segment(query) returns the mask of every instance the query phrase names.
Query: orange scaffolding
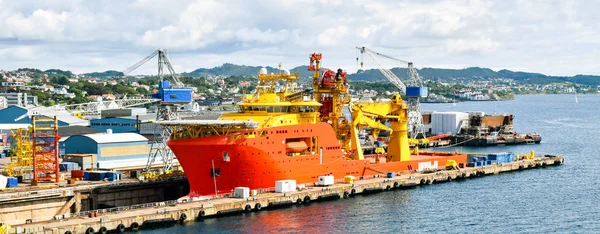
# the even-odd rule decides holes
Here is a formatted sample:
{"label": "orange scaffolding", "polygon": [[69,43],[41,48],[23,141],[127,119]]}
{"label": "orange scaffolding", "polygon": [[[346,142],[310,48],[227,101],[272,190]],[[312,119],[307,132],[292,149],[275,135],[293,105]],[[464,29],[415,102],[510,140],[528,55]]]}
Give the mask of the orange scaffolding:
{"label": "orange scaffolding", "polygon": [[51,118],[42,116],[32,116],[32,140],[33,162],[33,179],[34,183],[41,181],[54,181],[58,183],[60,179],[59,168],[59,161],[58,156],[59,154],[58,141],[60,137],[58,133],[58,122],[56,117]]}

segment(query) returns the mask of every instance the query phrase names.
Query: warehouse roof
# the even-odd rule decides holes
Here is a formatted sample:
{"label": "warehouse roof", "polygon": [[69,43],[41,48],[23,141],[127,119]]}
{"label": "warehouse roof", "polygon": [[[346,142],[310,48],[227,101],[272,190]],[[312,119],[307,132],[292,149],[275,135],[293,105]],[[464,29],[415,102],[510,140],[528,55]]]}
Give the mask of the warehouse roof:
{"label": "warehouse roof", "polygon": [[126,142],[130,142],[147,141],[149,140],[145,137],[139,134],[135,133],[114,133],[110,134],[102,133],[99,133],[95,134],[90,134],[82,135],[89,138],[93,140],[97,143],[107,143]]}
{"label": "warehouse roof", "polygon": [[74,135],[78,135],[91,134],[99,133],[103,132],[101,131],[84,126],[64,126],[66,127],[61,127],[58,129],[60,137],[65,137]]}

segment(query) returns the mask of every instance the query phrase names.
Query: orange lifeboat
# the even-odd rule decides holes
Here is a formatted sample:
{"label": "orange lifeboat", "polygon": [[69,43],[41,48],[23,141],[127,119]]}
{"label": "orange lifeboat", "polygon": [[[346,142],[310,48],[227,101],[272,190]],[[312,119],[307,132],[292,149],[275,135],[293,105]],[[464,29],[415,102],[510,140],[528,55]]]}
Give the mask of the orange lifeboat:
{"label": "orange lifeboat", "polygon": [[303,141],[297,141],[293,142],[288,142],[286,145],[286,151],[289,152],[293,152],[295,153],[302,152],[308,149],[308,148],[307,144]]}

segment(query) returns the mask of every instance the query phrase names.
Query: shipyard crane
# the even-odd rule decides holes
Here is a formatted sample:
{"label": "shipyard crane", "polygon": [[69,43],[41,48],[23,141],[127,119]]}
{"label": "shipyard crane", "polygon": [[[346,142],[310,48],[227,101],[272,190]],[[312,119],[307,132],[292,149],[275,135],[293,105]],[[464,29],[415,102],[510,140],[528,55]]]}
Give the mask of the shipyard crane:
{"label": "shipyard crane", "polygon": [[[180,80],[178,76],[175,72],[168,58],[166,49],[158,49],[149,55],[135,64],[123,71],[124,76],[130,73],[158,55],[158,68],[159,86],[158,93],[153,94],[152,97],[160,99],[158,104],[156,120],[175,120],[179,119],[178,110],[180,110],[182,105],[189,104],[192,100],[192,89],[183,87],[185,86]],[[163,171],[166,172],[172,170],[174,158],[173,154],[166,144],[172,132],[169,127],[163,127],[156,125],[147,163],[146,168],[147,173],[159,156],[163,162]]]}
{"label": "shipyard crane", "polygon": [[[420,97],[427,97],[427,87],[424,87],[422,80],[412,62],[407,61],[377,52],[365,47],[356,47],[361,54],[365,54],[376,64],[379,71],[404,94],[407,96],[408,112],[408,134],[410,138],[414,139],[426,137],[424,129],[420,104]],[[407,71],[408,73],[408,86],[403,83],[392,71],[382,66],[375,57],[376,56],[381,57],[398,62],[400,62],[408,65]],[[361,68],[363,63],[361,61]]]}

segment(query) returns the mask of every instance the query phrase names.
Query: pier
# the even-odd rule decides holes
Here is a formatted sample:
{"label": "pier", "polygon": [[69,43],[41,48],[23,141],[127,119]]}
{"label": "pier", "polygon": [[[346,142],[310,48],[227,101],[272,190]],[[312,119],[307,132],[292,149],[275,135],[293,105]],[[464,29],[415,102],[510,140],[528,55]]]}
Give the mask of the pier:
{"label": "pier", "polygon": [[456,170],[445,170],[428,173],[398,173],[389,179],[384,175],[379,175],[367,178],[356,178],[353,184],[343,183],[343,178],[337,178],[335,185],[322,187],[312,185],[298,191],[287,193],[276,193],[268,191],[244,199],[227,196],[204,200],[178,200],[96,210],[58,216],[51,220],[11,225],[8,233],[58,233],[62,234],[83,233],[101,233],[114,232],[121,233],[161,224],[191,222],[213,217],[245,212],[258,212],[264,209],[272,209],[295,205],[299,205],[326,200],[342,199],[358,195],[382,192],[398,189],[406,189],[418,186],[425,186],[469,178],[473,178],[535,168],[543,168],[562,165],[564,161],[563,157],[546,155],[538,158],[520,160],[509,163],[496,164],[478,167],[467,167]]}

